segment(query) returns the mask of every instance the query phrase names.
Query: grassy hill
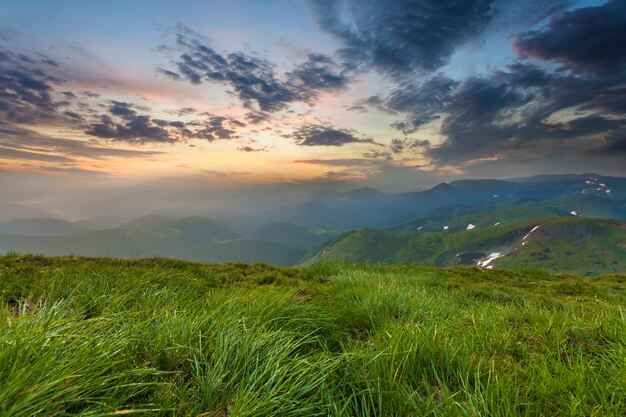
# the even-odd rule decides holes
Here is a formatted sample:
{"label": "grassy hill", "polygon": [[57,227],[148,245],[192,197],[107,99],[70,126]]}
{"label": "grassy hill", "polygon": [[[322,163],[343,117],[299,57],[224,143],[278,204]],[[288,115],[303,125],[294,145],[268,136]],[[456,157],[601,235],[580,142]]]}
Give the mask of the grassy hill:
{"label": "grassy hill", "polygon": [[626,415],[626,323],[623,310],[626,303],[626,275],[607,275],[594,278],[533,272],[399,266],[357,266],[325,264],[306,268],[281,268],[258,264],[206,265],[167,260],[125,260],[13,256],[0,258],[0,414],[10,416],[112,416],[116,415],[195,416],[613,416]]}
{"label": "grassy hill", "polygon": [[[549,219],[487,227],[479,227],[473,230],[417,233],[384,231],[369,229],[362,229],[344,234],[325,245],[310,251],[301,263],[308,264],[330,260],[354,263],[370,263],[432,265],[448,266],[461,265],[474,265],[492,253],[507,254],[492,263],[495,267],[504,266],[511,268],[529,267],[544,268],[556,271],[574,271],[587,274],[626,271],[626,223],[615,220],[573,218]],[[526,244],[524,239],[537,225],[541,225],[539,231],[528,238]]]}
{"label": "grassy hill", "polygon": [[181,219],[160,222],[150,227],[141,227],[129,228],[92,231],[70,236],[23,236],[0,234],[0,253],[11,251],[37,253],[53,256],[69,255],[92,256],[105,256],[127,258],[162,256],[173,258],[212,262],[239,261],[259,261],[283,265],[290,265],[298,261],[305,251],[279,243],[244,239],[237,233],[217,221],[202,217],[190,217]]}

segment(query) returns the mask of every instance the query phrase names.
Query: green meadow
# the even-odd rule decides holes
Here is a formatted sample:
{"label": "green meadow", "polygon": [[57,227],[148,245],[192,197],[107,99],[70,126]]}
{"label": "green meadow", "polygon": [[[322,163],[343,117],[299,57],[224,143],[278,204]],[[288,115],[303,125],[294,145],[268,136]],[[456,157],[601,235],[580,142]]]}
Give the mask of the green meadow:
{"label": "green meadow", "polygon": [[233,264],[209,265],[164,259],[118,260],[98,258],[51,258],[13,254],[0,258],[0,416],[112,416],[116,415],[203,416],[626,416],[626,275],[579,276],[550,274],[540,270],[482,271],[471,268],[322,264],[298,268],[284,268],[258,264]]}

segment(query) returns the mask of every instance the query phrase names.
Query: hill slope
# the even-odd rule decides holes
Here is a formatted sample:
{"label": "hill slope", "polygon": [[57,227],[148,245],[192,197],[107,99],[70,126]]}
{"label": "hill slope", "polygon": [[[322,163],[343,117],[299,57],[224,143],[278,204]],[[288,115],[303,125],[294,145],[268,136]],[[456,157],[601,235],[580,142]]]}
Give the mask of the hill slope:
{"label": "hill slope", "polygon": [[[397,232],[363,229],[347,233],[330,242],[325,246],[309,252],[302,263],[310,264],[329,260],[362,263],[408,264],[449,266],[456,265],[478,265],[479,261],[483,267],[504,266],[512,268],[529,267],[546,268],[556,271],[575,271],[588,274],[626,271],[626,223],[615,220],[599,219],[568,218],[541,220],[454,232],[433,232],[419,233]],[[491,253],[499,253],[500,259],[483,264]],[[540,231],[534,230],[540,224]],[[524,238],[532,232],[531,236]]]}

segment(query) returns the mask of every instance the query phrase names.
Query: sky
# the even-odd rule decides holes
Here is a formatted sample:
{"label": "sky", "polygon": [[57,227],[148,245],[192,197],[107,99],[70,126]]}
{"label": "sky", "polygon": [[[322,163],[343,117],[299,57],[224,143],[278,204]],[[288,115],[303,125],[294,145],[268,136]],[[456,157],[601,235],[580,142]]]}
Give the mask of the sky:
{"label": "sky", "polygon": [[119,188],[135,184],[166,184],[171,188],[200,184],[216,187],[288,184],[327,189],[346,189],[367,185],[389,192],[415,189],[458,178],[502,178],[541,174],[593,172],[621,176],[626,175],[626,7],[624,0],[598,1],[534,0],[237,0],[228,1],[4,0],[0,3],[0,182],[17,197],[25,189],[53,192],[69,189]]}

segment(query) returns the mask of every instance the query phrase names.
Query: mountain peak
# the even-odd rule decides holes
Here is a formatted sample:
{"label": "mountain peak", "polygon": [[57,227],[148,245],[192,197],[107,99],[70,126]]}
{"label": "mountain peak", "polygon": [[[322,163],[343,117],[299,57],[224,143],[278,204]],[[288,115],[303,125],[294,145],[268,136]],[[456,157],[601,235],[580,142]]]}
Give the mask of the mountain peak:
{"label": "mountain peak", "polygon": [[363,187],[347,191],[341,195],[348,198],[377,198],[386,196],[387,195],[371,187]]}

